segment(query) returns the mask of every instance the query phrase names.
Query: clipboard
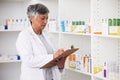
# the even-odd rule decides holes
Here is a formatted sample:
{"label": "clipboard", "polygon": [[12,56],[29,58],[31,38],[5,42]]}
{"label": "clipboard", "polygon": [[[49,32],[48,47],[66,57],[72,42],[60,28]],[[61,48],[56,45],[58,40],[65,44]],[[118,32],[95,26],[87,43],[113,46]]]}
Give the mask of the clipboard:
{"label": "clipboard", "polygon": [[54,66],[58,64],[56,64],[57,60],[58,60],[64,57],[66,57],[78,50],[78,48],[70,48],[72,49],[68,49],[63,53],[57,57],[50,61],[46,64],[41,67],[40,68],[40,69],[49,68]]}

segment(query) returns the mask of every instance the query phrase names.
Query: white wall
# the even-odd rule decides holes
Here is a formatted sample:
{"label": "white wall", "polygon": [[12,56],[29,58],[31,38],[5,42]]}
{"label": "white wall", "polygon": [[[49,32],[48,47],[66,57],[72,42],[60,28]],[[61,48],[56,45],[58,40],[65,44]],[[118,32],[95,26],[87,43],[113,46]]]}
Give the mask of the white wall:
{"label": "white wall", "polygon": [[72,19],[76,20],[74,19],[80,19],[78,20],[83,19],[84,19],[88,18],[86,19],[90,18],[90,0],[73,0],[75,1],[71,0],[60,0],[59,3],[60,3],[59,8],[60,19],[64,19],[62,20],[66,19],[70,19],[68,20]]}
{"label": "white wall", "polygon": [[16,2],[18,1],[0,1],[0,24],[4,24],[5,23],[5,19],[12,18],[21,18],[25,17],[25,12],[24,3],[22,1]]}
{"label": "white wall", "polygon": [[26,8],[27,8],[29,4],[41,3],[48,7],[49,11],[50,9],[49,18],[56,18],[58,15],[58,0],[50,0],[52,1],[46,0],[28,0],[24,3],[26,4]]}

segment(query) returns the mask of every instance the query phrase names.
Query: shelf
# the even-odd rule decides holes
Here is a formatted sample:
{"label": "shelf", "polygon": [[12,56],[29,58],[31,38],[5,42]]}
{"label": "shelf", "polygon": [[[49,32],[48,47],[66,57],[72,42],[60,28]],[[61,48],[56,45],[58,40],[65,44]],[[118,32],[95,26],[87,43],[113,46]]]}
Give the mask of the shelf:
{"label": "shelf", "polygon": [[78,33],[66,32],[59,32],[57,31],[53,32],[49,31],[49,33],[58,34],[62,34],[71,35],[75,35],[86,36],[90,36],[92,34],[86,34]]}
{"label": "shelf", "polygon": [[94,36],[98,37],[96,36],[100,37],[104,37],[111,38],[115,38],[120,39],[120,36],[116,35],[103,35],[99,34],[101,35],[97,34],[93,34],[90,36]]}
{"label": "shelf", "polygon": [[59,34],[59,32],[58,31],[54,31],[53,33],[53,31],[49,31],[49,33],[55,34]]}
{"label": "shelf", "polygon": [[85,72],[78,70],[70,68],[65,68],[68,70],[69,70],[82,74],[89,76],[91,76],[93,74]]}
{"label": "shelf", "polygon": [[[53,32],[49,31],[49,33],[54,34],[61,34],[72,35],[76,35],[85,36],[89,36],[102,37],[111,38],[115,38],[120,39],[120,36],[118,35],[107,35],[95,34],[86,34],[78,33],[66,32],[59,32],[57,31]],[[22,30],[0,30],[0,32],[20,32]]]}
{"label": "shelf", "polygon": [[59,32],[62,34],[74,35],[79,35],[83,36],[81,35],[86,36],[90,36],[92,34],[87,34],[79,33],[67,32]]}
{"label": "shelf", "polygon": [[100,37],[113,38],[115,38],[120,39],[120,36],[118,35],[107,35],[95,34],[87,34],[79,33],[67,32],[59,32],[55,31],[57,32],[50,32],[48,33],[59,34],[63,34],[70,35],[74,35],[87,36]]}
{"label": "shelf", "polygon": [[104,80],[109,80],[109,79],[102,77],[98,75],[93,74],[81,71],[75,69],[69,68],[65,68],[68,70],[73,71],[78,73],[83,74],[87,76],[92,76],[99,79]]}
{"label": "shelf", "polygon": [[14,1],[18,1],[16,2],[21,1],[25,1],[23,0],[0,0],[3,1],[11,1],[9,2]]}
{"label": "shelf", "polygon": [[102,37],[111,38],[115,38],[120,39],[120,36],[118,35],[107,35],[95,34],[86,34],[78,33],[66,32],[60,32],[61,34],[74,35],[87,36],[91,36]]}
{"label": "shelf", "polygon": [[11,63],[12,62],[17,63],[21,62],[21,60],[0,60],[0,63]]}
{"label": "shelf", "polygon": [[20,32],[22,30],[0,30],[0,32]]}
{"label": "shelf", "polygon": [[93,74],[92,76],[96,78],[98,78],[104,80],[109,80],[109,79],[102,77],[101,77],[98,75]]}

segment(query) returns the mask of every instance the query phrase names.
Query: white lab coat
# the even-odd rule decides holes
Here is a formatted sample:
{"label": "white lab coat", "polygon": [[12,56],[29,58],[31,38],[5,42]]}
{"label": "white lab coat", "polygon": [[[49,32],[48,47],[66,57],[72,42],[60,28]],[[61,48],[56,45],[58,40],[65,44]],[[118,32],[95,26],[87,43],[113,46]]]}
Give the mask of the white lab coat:
{"label": "white lab coat", "polygon": [[[21,57],[22,61],[21,68],[21,79],[19,80],[45,80],[44,69],[41,69],[39,68],[48,62],[53,59],[53,54],[47,54],[46,48],[45,47],[39,38],[34,32],[31,26],[30,27],[21,32],[20,33],[18,37],[16,42],[16,46],[18,53]],[[57,66],[53,67],[52,66],[53,78],[55,80],[59,80],[60,78],[59,70]],[[45,32],[46,31],[41,32],[43,33],[43,35],[47,41],[53,49],[55,52],[55,49],[51,42],[50,43],[50,39]]]}

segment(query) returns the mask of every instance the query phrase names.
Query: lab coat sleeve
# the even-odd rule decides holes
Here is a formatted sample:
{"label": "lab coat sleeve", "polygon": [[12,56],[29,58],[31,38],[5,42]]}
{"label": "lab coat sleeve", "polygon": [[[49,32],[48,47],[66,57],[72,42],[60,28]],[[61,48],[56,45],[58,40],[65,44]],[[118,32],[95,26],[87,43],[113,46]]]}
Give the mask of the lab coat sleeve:
{"label": "lab coat sleeve", "polygon": [[18,53],[19,54],[21,58],[23,63],[30,67],[40,67],[47,63],[51,60],[53,59],[53,55],[52,54],[48,55],[44,55],[44,57],[42,54],[37,56],[34,55],[33,52],[31,41],[30,39],[32,38],[30,38],[31,36],[25,32],[21,32],[23,33],[20,33],[18,37],[16,42],[16,46]]}

